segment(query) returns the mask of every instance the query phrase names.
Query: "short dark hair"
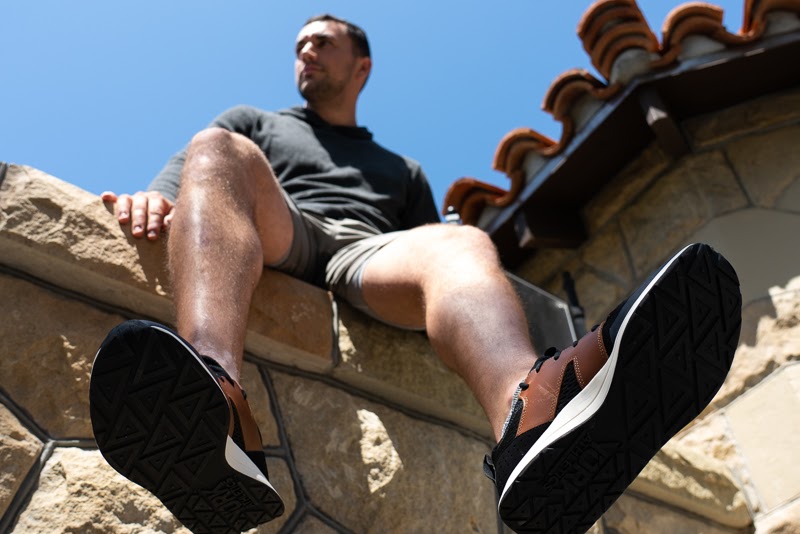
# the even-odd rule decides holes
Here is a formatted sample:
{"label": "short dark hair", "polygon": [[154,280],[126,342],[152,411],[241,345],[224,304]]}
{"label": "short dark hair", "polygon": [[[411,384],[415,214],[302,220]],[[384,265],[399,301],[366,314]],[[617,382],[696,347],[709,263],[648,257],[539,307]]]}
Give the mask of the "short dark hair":
{"label": "short dark hair", "polygon": [[351,39],[355,47],[356,54],[360,57],[371,57],[370,48],[366,34],[363,29],[353,23],[346,20],[327,13],[315,16],[308,19],[303,26],[319,21],[328,22],[336,22],[345,25],[348,35]]}

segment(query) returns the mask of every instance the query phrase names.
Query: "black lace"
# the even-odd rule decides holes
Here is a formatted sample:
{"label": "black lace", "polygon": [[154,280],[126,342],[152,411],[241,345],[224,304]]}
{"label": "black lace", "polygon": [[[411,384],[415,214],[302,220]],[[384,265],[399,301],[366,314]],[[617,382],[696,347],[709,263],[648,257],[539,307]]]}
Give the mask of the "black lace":
{"label": "black lace", "polygon": [[[538,373],[540,370],[544,362],[552,358],[554,360],[558,360],[560,355],[562,351],[558,350],[554,347],[550,347],[545,351],[544,355],[538,358],[534,364],[532,370]],[[577,344],[577,340],[573,345],[574,348]]]}
{"label": "black lace", "polygon": [[[545,351],[544,355],[538,358],[535,362],[531,370],[532,371],[539,372],[544,362],[552,358],[554,361],[559,359],[559,357],[562,351],[558,350],[554,347],[550,347]],[[529,385],[525,382],[520,383],[520,388],[524,391]],[[592,327],[591,332],[593,332],[599,327],[599,323]],[[573,348],[577,346],[580,340],[575,340],[572,345]]]}
{"label": "black lace", "polygon": [[230,376],[227,372],[217,361],[212,358],[208,356],[203,355],[201,358],[208,368],[218,376],[231,380]]}

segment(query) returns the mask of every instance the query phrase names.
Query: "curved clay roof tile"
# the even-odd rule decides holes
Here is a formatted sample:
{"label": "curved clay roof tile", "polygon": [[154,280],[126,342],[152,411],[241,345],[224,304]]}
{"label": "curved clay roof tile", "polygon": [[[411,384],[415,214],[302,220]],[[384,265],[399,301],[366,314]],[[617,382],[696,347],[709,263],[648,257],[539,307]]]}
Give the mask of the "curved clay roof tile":
{"label": "curved clay roof tile", "polygon": [[615,62],[622,53],[633,48],[640,48],[655,53],[659,51],[659,44],[654,35],[648,28],[646,32],[642,31],[641,25],[633,23],[618,26],[609,31],[598,43],[598,47],[594,51],[591,58],[594,66],[607,80],[611,78],[611,70]]}
{"label": "curved clay roof tile", "polygon": [[578,35],[581,40],[585,40],[588,34],[597,22],[602,20],[603,15],[609,11],[619,8],[633,9],[635,11],[641,13],[638,6],[634,0],[597,0],[591,5],[584,12],[578,24],[577,31]]}
{"label": "curved clay roof tile", "polygon": [[[554,140],[529,128],[517,128],[506,134],[500,142],[496,150],[493,162],[493,168],[509,175],[520,168],[527,152],[535,150],[541,153],[545,152],[556,144]],[[520,157],[521,149],[524,153]],[[514,184],[512,184],[512,191],[514,188]]]}
{"label": "curved clay roof tile", "polygon": [[575,68],[562,73],[550,84],[542,104],[542,109],[550,113],[558,120],[569,113],[569,107],[579,96],[588,93],[600,99],[609,98],[604,94],[610,89],[607,85],[593,76],[587,70]]}
{"label": "curved clay roof tile", "polygon": [[519,194],[525,182],[525,176],[523,165],[526,155],[532,151],[543,152],[556,144],[553,140],[529,128],[518,128],[505,135],[497,149],[494,157],[493,168],[505,173],[512,183],[509,191],[473,178],[461,178],[452,184],[445,195],[443,215],[451,205],[459,214],[464,224],[476,224],[481,213],[486,206],[504,207],[510,204]]}
{"label": "curved clay roof tile", "polygon": [[614,61],[625,51],[631,48],[642,48],[650,52],[658,52],[659,44],[637,4],[634,0],[600,0],[592,5],[584,14],[578,26],[578,35],[582,39],[584,48],[589,54],[593,65],[605,78],[609,80]]}
{"label": "curved clay roof tile", "polygon": [[459,215],[463,223],[476,225],[481,213],[487,204],[492,204],[500,198],[507,197],[509,192],[473,178],[460,178],[450,186],[446,194],[443,209],[443,214],[447,214],[448,208],[452,206]]}
{"label": "curved clay roof tile", "polygon": [[550,156],[558,154],[570,143],[575,131],[575,126],[573,114],[573,108],[580,98],[588,95],[598,100],[607,100],[613,97],[621,88],[621,84],[615,84],[608,86],[583,69],[571,69],[558,76],[551,84],[545,96],[542,106],[544,110],[552,114],[555,119],[562,123],[562,134],[559,142],[545,150],[541,151],[543,155]]}
{"label": "curved clay roof tile", "polygon": [[587,27],[578,27],[578,35],[582,42],[585,50],[590,54],[595,45],[601,32],[611,23],[641,22],[643,19],[641,12],[635,7],[628,5],[622,6],[615,6],[598,13],[594,18],[587,22]]}
{"label": "curved clay roof tile", "polygon": [[677,7],[670,12],[664,22],[662,29],[662,57],[651,65],[655,68],[665,67],[676,61],[681,51],[683,39],[691,35],[703,35],[726,45],[733,45],[744,44],[751,41],[751,38],[728,32],[723,23],[723,10],[718,6],[702,2],[692,2]]}
{"label": "curved clay roof tile", "polygon": [[743,25],[740,33],[750,36],[757,37],[763,33],[766,23],[766,16],[769,11],[782,10],[794,12],[800,15],[800,0],[745,0],[743,21]]}
{"label": "curved clay roof tile", "polygon": [[700,33],[706,35],[723,28],[723,9],[715,5],[702,2],[692,2],[675,7],[667,16],[662,26],[662,48],[666,50],[670,47],[678,44],[686,35]]}

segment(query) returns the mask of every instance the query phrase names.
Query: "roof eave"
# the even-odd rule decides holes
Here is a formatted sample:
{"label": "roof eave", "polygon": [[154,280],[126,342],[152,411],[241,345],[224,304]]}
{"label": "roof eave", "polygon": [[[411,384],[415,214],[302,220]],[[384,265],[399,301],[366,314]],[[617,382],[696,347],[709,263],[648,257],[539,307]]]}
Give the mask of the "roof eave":
{"label": "roof eave", "polygon": [[479,225],[492,236],[506,264],[514,264],[535,248],[577,246],[585,237],[580,211],[583,206],[614,176],[645,147],[656,139],[667,154],[677,158],[692,149],[680,125],[687,118],[725,108],[738,103],[800,84],[800,69],[786,67],[795,64],[800,54],[800,31],[760,38],[752,44],[683,60],[671,69],[651,72],[633,79],[615,96],[605,102],[574,136],[562,152],[550,158],[528,178],[518,195],[507,206],[495,210],[492,217],[482,217]]}

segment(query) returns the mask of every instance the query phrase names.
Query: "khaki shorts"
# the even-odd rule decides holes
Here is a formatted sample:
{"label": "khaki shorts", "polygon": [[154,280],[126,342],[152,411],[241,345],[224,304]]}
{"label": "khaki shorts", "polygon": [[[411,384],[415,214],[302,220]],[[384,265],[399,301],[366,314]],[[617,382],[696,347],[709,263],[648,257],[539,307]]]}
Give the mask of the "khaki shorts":
{"label": "khaki shorts", "polygon": [[386,322],[368,307],[363,298],[362,287],[362,277],[364,268],[373,255],[405,232],[381,233],[376,229],[360,221],[349,219],[333,219],[313,213],[301,211],[284,190],[284,196],[293,221],[294,239],[291,247],[285,258],[269,267],[313,284],[325,289],[329,289],[355,307],[375,318]]}

